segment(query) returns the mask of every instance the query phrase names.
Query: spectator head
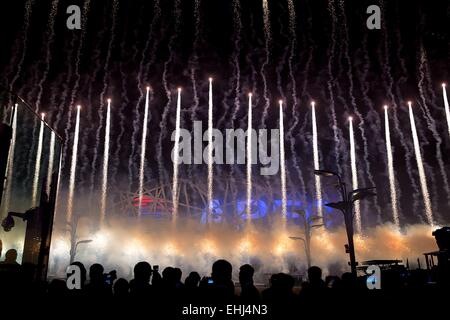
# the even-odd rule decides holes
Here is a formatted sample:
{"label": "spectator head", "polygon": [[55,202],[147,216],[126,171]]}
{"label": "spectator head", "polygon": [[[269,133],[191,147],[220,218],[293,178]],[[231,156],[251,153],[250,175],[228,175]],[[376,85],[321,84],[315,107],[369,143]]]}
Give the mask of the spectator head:
{"label": "spectator head", "polygon": [[279,292],[283,292],[292,291],[293,286],[294,288],[295,281],[293,277],[287,274],[283,273],[279,273],[271,276],[270,282],[273,289]]}
{"label": "spectator head", "polygon": [[253,283],[254,268],[249,264],[245,264],[240,267],[239,276],[239,281],[241,284],[246,283]]}
{"label": "spectator head", "polygon": [[162,275],[163,280],[167,283],[174,284],[176,283],[176,273],[175,268],[168,266],[170,267],[167,267],[163,270]]}
{"label": "spectator head", "polygon": [[148,262],[143,261],[137,263],[134,268],[134,277],[136,281],[141,282],[149,283],[151,276],[152,271],[151,266]]}
{"label": "spectator head", "polygon": [[191,272],[187,278],[185,280],[185,284],[186,286],[191,288],[198,287],[198,285],[200,281],[200,275],[196,272]]}
{"label": "spectator head", "polygon": [[214,262],[212,268],[212,273],[211,275],[215,283],[220,284],[225,284],[230,281],[231,281],[232,277],[232,265],[227,261],[222,259]]}
{"label": "spectator head", "polygon": [[89,274],[90,282],[96,282],[98,283],[103,281],[103,279],[104,267],[100,264],[96,263],[92,265],[91,265],[89,269]]}
{"label": "spectator head", "polygon": [[308,278],[310,283],[317,283],[321,281],[322,279],[322,269],[316,266],[313,266],[308,269]]}
{"label": "spectator head", "polygon": [[127,280],[123,278],[120,278],[116,280],[113,286],[114,295],[117,296],[124,296],[128,294],[129,292],[129,284]]}
{"label": "spectator head", "polygon": [[17,251],[14,249],[9,249],[5,254],[5,263],[8,264],[16,264],[17,262]]}
{"label": "spectator head", "polygon": [[181,282],[182,276],[182,270],[179,268],[174,268],[174,274],[176,282]]}
{"label": "spectator head", "polygon": [[63,295],[67,290],[66,282],[64,280],[58,279],[53,279],[48,286],[48,294],[53,297],[61,297],[62,293]]}

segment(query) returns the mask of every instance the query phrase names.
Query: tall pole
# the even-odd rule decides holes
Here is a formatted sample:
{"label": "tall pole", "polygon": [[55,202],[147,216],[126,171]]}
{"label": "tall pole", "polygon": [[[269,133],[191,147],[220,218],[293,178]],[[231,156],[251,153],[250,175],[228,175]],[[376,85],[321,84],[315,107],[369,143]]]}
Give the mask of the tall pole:
{"label": "tall pole", "polygon": [[357,267],[356,261],[353,235],[354,237],[353,222],[353,209],[352,202],[350,201],[346,201],[346,213],[344,213],[345,220],[346,230],[348,241],[348,248],[350,260],[351,274],[355,277],[357,276],[356,271],[356,265]]}

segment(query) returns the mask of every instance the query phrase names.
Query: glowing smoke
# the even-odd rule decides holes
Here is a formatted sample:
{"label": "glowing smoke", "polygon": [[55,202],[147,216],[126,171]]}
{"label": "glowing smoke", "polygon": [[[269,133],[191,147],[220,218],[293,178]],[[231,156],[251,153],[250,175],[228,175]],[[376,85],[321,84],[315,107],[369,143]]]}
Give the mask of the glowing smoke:
{"label": "glowing smoke", "polygon": [[434,223],[432,208],[430,197],[428,189],[427,180],[424,168],[423,160],[422,159],[421,150],[414,118],[412,107],[412,103],[408,102],[410,121],[416,159],[417,166],[420,180],[420,183],[425,210],[427,221],[432,227]]}
{"label": "glowing smoke", "polygon": [[385,117],[385,128],[386,150],[387,158],[388,172],[390,191],[392,211],[393,219],[395,224],[398,229],[400,229],[399,215],[398,204],[397,192],[395,179],[393,159],[393,154],[391,142],[389,121],[388,108],[387,106],[384,107]]}
{"label": "glowing smoke", "polygon": [[[198,232],[198,222],[187,218],[183,228],[171,232],[170,221],[145,224],[136,220],[132,223],[124,224],[122,220],[113,217],[110,222],[110,226],[92,235],[88,219],[82,219],[78,230],[80,238],[94,239],[92,243],[79,248],[77,259],[87,265],[94,263],[102,263],[106,269],[115,268],[120,276],[132,276],[131,271],[135,263],[145,260],[160,265],[161,269],[167,266],[177,266],[185,271],[194,270],[203,275],[208,275],[213,261],[220,258],[225,258],[233,264],[235,271],[242,263],[252,263],[256,270],[255,276],[262,280],[265,273],[271,273],[287,271],[287,259],[291,260],[299,270],[306,270],[306,255],[280,228],[262,229],[257,232],[243,234],[230,225],[210,225],[211,232],[206,233]],[[387,224],[371,228],[366,228],[364,242],[356,239],[355,248],[358,261],[377,259],[396,259],[414,261],[425,252],[436,250],[436,244],[429,227],[425,225],[413,225],[406,227],[401,234],[394,225]],[[334,230],[317,229],[312,233],[311,246],[313,264],[321,266],[326,274],[339,274],[348,270],[348,257],[341,248],[347,241],[345,229],[342,227]],[[50,274],[64,274],[68,259],[70,246],[67,240],[55,233],[55,242],[52,247],[51,266]],[[300,228],[290,231],[301,232]]]}

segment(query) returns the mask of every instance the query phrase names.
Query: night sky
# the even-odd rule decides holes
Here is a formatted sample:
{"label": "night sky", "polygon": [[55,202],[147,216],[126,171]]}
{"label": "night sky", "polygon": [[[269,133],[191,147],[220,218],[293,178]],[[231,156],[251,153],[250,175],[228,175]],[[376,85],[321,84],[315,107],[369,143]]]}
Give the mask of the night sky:
{"label": "night sky", "polygon": [[[391,214],[386,162],[383,104],[389,105],[395,170],[400,197],[402,223],[424,222],[424,216],[406,101],[412,100],[427,173],[433,208],[438,221],[449,221],[450,204],[447,193],[449,174],[450,143],[444,109],[441,84],[449,80],[449,25],[450,3],[446,1],[354,1],[295,0],[295,29],[291,29],[288,1],[269,1],[270,40],[264,30],[262,0],[208,0],[90,1],[82,30],[68,30],[66,8],[73,4],[85,6],[83,1],[14,0],[0,2],[0,84],[18,94],[38,111],[47,113],[47,120],[65,140],[62,188],[66,188],[73,135],[75,105],[82,104],[82,110],[77,193],[81,196],[99,188],[106,100],[112,98],[111,193],[136,189],[143,115],[145,86],[152,87],[147,154],[146,183],[150,186],[170,180],[172,168],[170,154],[173,144],[169,138],[175,126],[176,87],[183,87],[182,127],[191,129],[193,119],[207,121],[208,77],[214,77],[214,127],[222,130],[235,127],[246,128],[247,114],[247,93],[252,92],[255,98],[253,127],[278,128],[278,99],[285,100],[286,153],[289,197],[314,197],[314,187],[310,100],[316,100],[322,168],[341,171],[350,184],[348,117],[354,116],[360,186],[370,186],[374,182],[378,189],[378,198],[363,203],[363,223],[391,221]],[[245,180],[245,166],[216,166],[217,179]],[[382,30],[368,30],[366,8],[373,3],[382,8]],[[206,164],[192,168],[182,167],[181,177],[195,177],[198,183],[205,183]],[[279,176],[268,178],[255,177],[256,183],[278,186]],[[324,189],[330,200],[337,196],[333,184],[325,183]],[[161,141],[163,164],[157,151]],[[333,130],[333,109],[336,116],[337,127]],[[56,7],[53,24],[51,10],[52,5]],[[36,147],[34,142],[27,152],[31,153]],[[268,107],[267,117],[263,118],[263,110]],[[437,147],[443,156],[438,160]],[[220,182],[215,191],[220,194]]]}

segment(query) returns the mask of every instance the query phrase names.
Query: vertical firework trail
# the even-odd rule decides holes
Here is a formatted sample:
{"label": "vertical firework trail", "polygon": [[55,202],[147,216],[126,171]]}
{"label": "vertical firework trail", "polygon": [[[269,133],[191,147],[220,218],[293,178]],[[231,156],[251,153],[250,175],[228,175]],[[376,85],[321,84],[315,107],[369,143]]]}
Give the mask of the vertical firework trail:
{"label": "vertical firework trail", "polygon": [[[225,111],[222,116],[217,122],[216,127],[221,128],[222,126],[222,122],[225,121],[229,110],[231,111],[231,117],[229,117],[229,124],[225,127],[230,128],[235,128],[235,121],[240,108],[241,84],[241,73],[239,60],[240,56],[241,47],[240,43],[241,39],[241,33],[242,27],[240,7],[240,0],[234,0],[232,5],[233,7],[233,28],[234,26],[233,35],[234,43],[233,50],[230,61],[230,64],[233,70],[233,74],[228,81],[228,89],[223,96],[222,105]],[[229,174],[230,184],[232,188],[232,198],[234,202],[237,197],[238,191],[235,181],[238,180],[243,179],[240,166],[231,166]],[[234,94],[234,98],[230,109],[227,102]],[[217,169],[221,171],[217,174],[221,174],[222,166],[218,166]]]}
{"label": "vertical firework trail", "polygon": [[251,212],[252,194],[252,95],[251,92],[248,96],[248,115],[247,138],[247,182],[246,186],[247,188],[246,193],[247,197],[246,202],[246,212],[247,226],[250,226],[251,222],[251,218],[252,210]]}
{"label": "vertical firework trail", "polygon": [[[68,139],[72,124],[71,117],[72,114],[71,109],[73,107],[77,94],[80,80],[81,76],[79,71],[80,67],[82,52],[84,41],[86,34],[88,16],[90,5],[90,0],[85,0],[83,8],[82,19],[81,33],[79,42],[75,58],[75,66],[74,70],[75,80],[74,85],[72,89],[71,94],[68,113],[68,118],[66,122],[66,126],[64,132],[64,138]],[[67,150],[69,144],[65,144],[64,147],[62,162],[63,170],[66,162],[65,158],[68,153]],[[60,108],[64,108],[65,100],[64,100],[58,109]]]}
{"label": "vertical firework trail", "polygon": [[[23,19],[22,38],[21,36],[22,44],[22,50],[20,54],[16,52],[14,55],[14,57],[18,56],[19,57],[18,61],[13,61],[11,64],[11,68],[14,69],[14,66],[17,66],[16,71],[13,77],[9,82],[9,86],[8,88],[11,93],[15,91],[14,87],[16,83],[20,78],[22,73],[22,69],[26,56],[28,48],[28,35],[30,23],[30,19],[32,12],[34,4],[34,0],[27,0],[25,3],[25,10]],[[33,158],[30,154],[35,148],[35,142],[33,138],[31,148],[27,148],[28,156],[27,173],[27,177],[32,176],[31,172],[33,164]],[[23,181],[25,187],[29,182],[28,178]],[[35,130],[33,130],[33,137],[35,136]],[[10,105],[12,101],[8,101],[8,105]]]}
{"label": "vertical firework trail", "polygon": [[[358,172],[356,162],[356,152],[354,136],[353,122],[353,118],[351,116],[349,119],[349,129],[350,137],[349,135],[350,143],[350,158],[351,162],[352,180],[352,186],[353,190],[359,189],[358,180]],[[355,212],[356,232],[361,234],[362,228],[361,219],[360,204],[357,200],[354,205]]]}
{"label": "vertical firework trail", "polygon": [[72,149],[72,153],[69,183],[68,198],[66,214],[67,222],[70,223],[72,222],[73,206],[74,194],[75,188],[76,172],[77,166],[78,146],[79,138],[80,118],[80,114],[81,106],[78,105],[77,108],[75,129],[73,145]]}
{"label": "vertical firework trail", "polygon": [[[38,113],[41,102],[42,95],[44,90],[43,85],[47,79],[50,67],[51,59],[51,46],[53,42],[54,34],[54,22],[59,0],[53,0],[51,5],[48,23],[47,22],[46,36],[45,40],[46,46],[45,55],[46,53],[44,71],[41,78],[38,82],[38,91],[36,99],[34,112]],[[33,137],[36,131],[37,122],[35,118],[33,129]],[[33,140],[30,150],[34,150],[35,140]],[[30,90],[31,97],[35,95],[35,91]],[[36,67],[40,64],[35,64]],[[30,101],[30,99],[27,100]]]}
{"label": "vertical firework trail", "polygon": [[160,13],[159,4],[159,0],[156,0],[154,4],[154,12],[155,14],[152,19],[150,26],[149,35],[145,43],[144,47],[142,51],[139,65],[138,74],[136,78],[137,82],[137,86],[140,94],[138,100],[137,105],[138,107],[144,98],[144,94],[143,87],[144,87],[143,78],[147,76],[148,68],[151,66],[145,62],[147,57],[150,56],[152,60],[154,55],[153,49],[151,53],[149,52],[150,48],[151,41],[153,40],[154,32],[155,25],[158,20],[155,18],[158,17],[159,18]]}
{"label": "vertical firework trail", "polygon": [[27,0],[25,4],[25,9],[23,25],[22,32],[22,41],[23,43],[22,48],[22,52],[20,56],[19,61],[13,64],[17,66],[17,69],[15,75],[9,83],[9,91],[12,92],[14,91],[14,86],[16,82],[19,78],[21,74],[22,70],[22,66],[24,62],[27,50],[28,34],[30,22],[30,17],[32,12],[32,8],[35,0]]}
{"label": "vertical firework trail", "polygon": [[[97,108],[93,108],[92,106],[96,105],[94,95],[95,95],[96,85],[99,77],[99,73],[103,70],[102,59],[102,53],[103,49],[102,46],[94,46],[93,51],[89,56],[90,60],[95,63],[93,68],[90,69],[89,78],[84,82],[87,87],[86,105],[89,106],[83,114],[83,115],[87,120],[80,138],[80,156],[82,156],[81,164],[78,175],[81,179],[79,187],[84,189],[85,193],[89,193],[88,202],[91,206],[94,195],[91,192],[93,184],[91,180],[93,152],[87,152],[88,148],[92,151],[92,146],[94,145],[90,140],[92,137],[92,132],[95,140],[95,132],[98,127],[97,119],[94,119],[94,113],[98,113]],[[98,39],[102,39],[105,38],[106,28],[101,28],[97,34]],[[103,18],[102,24],[106,24],[107,15],[105,10]],[[104,6],[103,10],[107,9],[107,6]]]}
{"label": "vertical firework trail", "polygon": [[445,111],[447,123],[449,136],[450,136],[450,111],[449,104],[447,96],[446,88],[446,84],[442,84],[443,96]]}
{"label": "vertical firework trail", "polygon": [[3,217],[6,215],[9,209],[9,205],[11,197],[12,182],[13,178],[14,168],[14,163],[15,149],[17,134],[17,110],[18,106],[16,103],[12,110],[12,121],[11,125],[12,129],[12,134],[10,146],[8,155],[7,170],[7,174],[5,190],[4,198],[2,204],[3,209],[1,213]]}
{"label": "vertical firework trail", "polygon": [[283,101],[279,100],[279,127],[280,133],[279,137],[280,141],[279,140],[280,148],[280,170],[281,186],[282,206],[281,213],[282,217],[283,229],[284,231],[286,229],[287,221],[287,199],[286,176],[285,152],[284,135],[284,131],[283,108]]}
{"label": "vertical firework trail", "polygon": [[268,92],[266,74],[266,68],[269,64],[270,58],[271,31],[270,24],[270,15],[268,3],[268,0],[262,0],[263,14],[264,26],[265,48],[265,59],[261,67],[260,71],[260,75],[262,79],[263,85],[263,97],[265,102],[261,121],[262,125],[262,128],[265,128],[265,122],[268,116],[270,105],[270,100]]}
{"label": "vertical firework trail", "polygon": [[[127,91],[127,76],[124,71],[123,62],[121,62],[119,67],[119,71],[121,76],[121,102],[117,113],[119,117],[119,132],[116,137],[115,146],[115,150],[113,156],[114,162],[113,160],[114,165],[112,166],[111,175],[111,180],[113,184],[118,183],[117,178],[117,174],[119,170],[119,167],[121,164],[122,139],[125,133],[125,125],[127,121],[124,113],[129,102]],[[133,119],[133,124],[137,120]],[[132,156],[132,153],[129,154]]]}
{"label": "vertical firework trail", "polygon": [[150,87],[146,87],[146,95],[145,108],[144,112],[143,127],[141,145],[140,163],[139,172],[139,211],[138,215],[141,216],[142,203],[142,199],[144,191],[145,166],[146,158],[147,133],[148,127],[149,104]]}
{"label": "vertical firework trail", "polygon": [[[200,27],[201,19],[200,10],[201,0],[195,0],[194,9],[194,17],[195,25],[194,38],[192,48],[192,52],[189,58],[188,65],[189,71],[189,75],[191,82],[193,99],[193,103],[190,109],[190,114],[191,122],[192,124],[196,120],[197,110],[199,106],[199,100],[197,86],[197,81],[196,77],[198,66],[198,55],[197,51],[199,46],[200,40]],[[193,171],[196,166],[188,166],[188,176],[190,180],[193,175]]]}
{"label": "vertical firework trail", "polygon": [[[396,102],[396,98],[393,93],[394,80],[391,73],[390,60],[388,29],[385,19],[382,19],[382,25],[384,42],[383,47],[383,54],[380,56],[384,79],[383,84],[385,84],[385,90],[388,98],[392,104],[392,117],[395,131],[399,138],[400,143],[405,152],[405,163],[410,183],[413,189],[413,210],[417,211],[419,208],[419,202],[418,195],[420,191],[415,180],[411,160],[412,155],[403,131],[401,130],[400,121],[398,113],[398,106]],[[399,64],[402,70],[403,74],[406,74],[407,70],[404,62],[402,52],[401,54],[402,43],[399,32],[397,32],[398,40],[396,44],[397,49],[396,53],[400,63]],[[406,77],[402,77],[396,82],[397,86],[407,80]],[[381,2],[382,15],[385,16],[384,7],[384,1]],[[397,93],[399,100],[400,98],[400,87],[398,86]]]}
{"label": "vertical firework trail", "polygon": [[[276,86],[281,100],[285,101],[286,97],[284,91],[284,82],[283,84],[284,78],[282,74],[285,68],[285,66],[289,51],[289,46],[285,46],[282,53],[280,55],[278,59],[278,63],[275,69],[276,81]],[[277,20],[279,24],[280,31],[280,40],[281,42],[281,37],[289,38],[289,36],[286,36],[284,30],[285,29],[282,18],[280,16]]]}
{"label": "vertical firework trail", "polygon": [[336,38],[336,31],[337,19],[334,5],[332,0],[328,0],[328,10],[331,16],[331,23],[332,27],[331,32],[331,43],[329,55],[328,66],[328,72],[329,78],[327,82],[327,86],[330,99],[330,113],[331,121],[330,125],[333,130],[334,144],[334,149],[335,161],[338,173],[342,175],[342,169],[340,163],[340,156],[339,156],[341,147],[342,135],[338,126],[337,121],[336,115],[334,93],[335,79],[333,73],[333,65],[335,62]]}
{"label": "vertical firework trail", "polygon": [[234,87],[234,105],[233,112],[231,120],[233,129],[234,127],[234,122],[240,109],[240,101],[239,99],[241,94],[240,90],[241,86],[241,73],[239,61],[241,45],[240,46],[241,38],[241,32],[242,28],[241,15],[240,0],[233,0],[233,11],[234,33],[234,51],[233,55],[234,75],[235,86]]}
{"label": "vertical firework trail", "polygon": [[181,114],[181,88],[178,88],[177,102],[176,117],[176,121],[175,138],[173,154],[173,176],[172,195],[173,205],[172,220],[175,227],[176,223],[178,212],[178,192],[179,158],[179,144],[180,136]]}
{"label": "vertical firework trail", "polygon": [[191,122],[193,123],[196,119],[196,113],[199,106],[199,99],[198,95],[197,86],[196,74],[198,67],[198,54],[197,52],[199,44],[200,39],[200,8],[201,0],[195,0],[194,14],[195,24],[195,29],[193,45],[192,49],[192,53],[189,60],[189,70],[193,93],[193,104],[191,110]]}
{"label": "vertical firework trail", "polygon": [[385,129],[386,149],[389,183],[391,200],[392,212],[393,220],[397,228],[400,229],[399,215],[398,200],[396,184],[395,178],[393,158],[393,153],[390,134],[390,127],[389,122],[388,107],[384,105],[385,121]]}
{"label": "vertical firework trail", "polygon": [[297,158],[295,150],[295,138],[293,133],[295,129],[299,122],[297,107],[298,103],[296,78],[295,80],[293,61],[295,56],[295,52],[297,43],[296,30],[296,17],[295,8],[293,0],[288,0],[289,24],[290,37],[291,41],[290,48],[290,54],[288,60],[289,75],[292,93],[292,113],[293,121],[287,133],[287,136],[290,142],[290,149],[292,153],[293,165],[299,177],[302,178],[302,174]]}
{"label": "vertical firework trail", "polygon": [[[423,101],[428,100],[431,106],[436,107],[436,95],[434,89],[434,84],[431,78],[426,51],[423,42],[423,36],[420,36],[419,41],[419,52],[420,56],[419,69],[419,90],[420,96]],[[423,26],[425,26],[427,22],[425,18],[425,15],[421,15],[418,26],[420,35],[424,34]],[[427,106],[424,106],[428,114],[429,112]],[[428,94],[428,99],[425,99],[425,94],[429,93]]]}
{"label": "vertical firework trail", "polygon": [[58,175],[56,189],[55,198],[54,211],[55,215],[59,212],[59,208],[60,202],[59,193],[61,184],[61,180],[62,162],[62,148],[60,148],[59,158]]}
{"label": "vertical firework trail", "polygon": [[412,136],[413,140],[417,166],[418,171],[419,175],[422,194],[424,207],[425,207],[425,211],[428,224],[432,226],[434,225],[434,221],[430,197],[428,189],[427,180],[421,153],[421,150],[414,118],[412,107],[412,103],[408,101],[409,115],[410,119]]}
{"label": "vertical firework trail", "polygon": [[[314,169],[319,171],[320,167],[319,151],[318,144],[318,136],[316,116],[315,107],[315,102],[311,102],[312,112],[312,123],[313,145],[313,153]],[[315,183],[316,201],[317,215],[321,218],[323,218],[322,201],[322,196],[321,183],[320,176],[315,175]]]}
{"label": "vertical firework trail", "polygon": [[43,85],[47,79],[50,67],[51,61],[51,48],[53,43],[54,35],[54,25],[55,17],[57,13],[59,0],[53,0],[51,5],[48,23],[46,33],[46,49],[45,68],[42,77],[38,83],[38,89],[39,89],[36,100],[35,108],[35,112],[38,112],[40,105],[43,92]]}
{"label": "vertical firework trail", "polygon": [[113,46],[115,39],[115,33],[117,18],[118,4],[118,0],[113,0],[113,6],[112,23],[107,53],[105,60],[103,71],[103,87],[100,96],[98,112],[99,120],[99,124],[96,131],[94,152],[92,164],[91,168],[90,185],[90,195],[94,194],[95,179],[97,166],[98,153],[100,142],[100,133],[103,128],[104,99],[105,95],[108,85],[109,69],[111,57]]}
{"label": "vertical firework trail", "polygon": [[441,147],[442,143],[442,139],[439,134],[437,128],[436,122],[433,117],[427,103],[425,96],[424,89],[426,62],[426,53],[422,44],[421,46],[420,55],[419,74],[419,78],[418,85],[419,93],[421,100],[421,107],[424,112],[427,126],[436,142],[435,146],[436,150],[435,154],[443,184],[443,188],[447,197],[447,204],[450,205],[450,187],[446,170],[442,155]]}
{"label": "vertical firework trail", "polygon": [[104,152],[103,161],[102,184],[101,195],[100,218],[100,226],[103,226],[105,218],[107,203],[108,176],[109,157],[110,143],[110,132],[111,110],[111,99],[107,99],[107,112],[105,132],[104,139]]}
{"label": "vertical firework trail", "polygon": [[[346,18],[344,2],[345,1],[341,0],[340,5],[343,18],[344,40],[343,42],[345,47],[344,53],[345,59],[347,63],[347,76],[349,83],[349,88],[348,88],[350,99],[351,104],[355,113],[359,119],[359,123],[358,128],[361,133],[361,137],[363,142],[363,158],[365,167],[364,171],[368,179],[371,186],[375,186],[375,183],[373,175],[371,171],[371,165],[369,159],[369,151],[368,142],[365,131],[365,122],[364,118],[358,108],[354,94],[354,86],[352,68],[353,64],[350,57],[349,52],[349,34],[347,24],[347,18]],[[374,205],[377,213],[377,217],[381,222],[381,209],[378,202],[377,198],[375,196]]]}
{"label": "vertical firework trail", "polygon": [[368,74],[370,69],[371,63],[367,46],[368,44],[368,33],[365,33],[362,42],[362,53],[364,62],[361,66],[358,79],[359,79],[360,90],[362,95],[362,99],[364,103],[364,105],[368,106],[369,110],[366,116],[367,124],[371,128],[373,135],[380,136],[382,131],[381,124],[381,119],[379,113],[375,110],[374,105],[372,101],[369,97],[370,83],[368,80]]}
{"label": "vertical firework trail", "polygon": [[[68,53],[66,61],[67,69],[64,73],[65,77],[62,75],[60,80],[55,87],[55,95],[58,97],[59,103],[56,107],[56,115],[52,127],[59,131],[60,127],[59,125],[64,113],[66,104],[66,100],[69,95],[69,87],[73,74],[73,66],[71,62],[74,53],[75,41],[76,37],[72,36],[71,42],[66,43],[63,50]],[[65,153],[68,147],[67,144],[64,144],[64,149],[62,157],[65,159]],[[71,118],[70,105],[69,107],[68,118],[65,120],[69,121]],[[61,90],[57,87],[61,82],[63,89]]]}
{"label": "vertical firework trail", "polygon": [[[241,74],[239,61],[240,53],[240,45],[242,24],[240,18],[240,0],[233,0],[232,7],[233,5],[233,50],[229,62],[233,72],[232,76],[228,79],[228,90],[223,95],[222,104],[224,111],[216,123],[217,128],[221,128],[223,122],[227,119],[229,112],[227,112],[231,109],[231,116],[229,119],[230,124],[225,127],[230,128],[234,128],[234,122],[240,107],[240,102]],[[234,94],[233,104],[233,108],[229,108],[228,101]],[[236,168],[232,167],[232,175]]]}
{"label": "vertical firework trail", "polygon": [[[313,60],[313,56],[314,48],[316,47],[311,36],[312,20],[311,16],[307,19],[306,36],[306,47],[308,48],[308,52],[305,63],[304,62],[305,67],[301,72],[303,80],[299,97],[306,97],[309,99],[311,99],[307,90],[308,88],[308,80],[310,67]],[[296,139],[300,139],[302,143],[304,148],[308,148],[308,141],[304,138],[307,136],[306,129],[309,125],[309,120],[307,116],[305,116],[303,122],[298,130],[296,135],[292,134],[293,143],[291,143],[291,150],[295,150],[293,152],[294,164],[296,164],[297,153],[294,147]],[[301,199],[303,203],[307,203],[306,195],[308,192],[303,174],[303,170],[297,170],[300,186],[299,185],[300,195]],[[294,132],[295,125],[291,126],[291,131]],[[310,10],[308,5],[305,10]]]}
{"label": "vertical firework trail", "polygon": [[[85,0],[83,8],[82,18],[82,22],[80,38],[79,43],[77,49],[75,64],[75,69],[74,73],[75,75],[75,79],[74,86],[71,93],[71,98],[70,102],[69,107],[72,107],[76,98],[80,80],[81,76],[79,71],[80,67],[82,52],[84,45],[84,40],[86,36],[87,23],[90,6],[90,0]],[[66,131],[70,130],[70,127],[68,130],[66,126]]]}
{"label": "vertical firework trail", "polygon": [[43,112],[41,116],[39,135],[38,138],[38,144],[35,161],[35,167],[33,183],[32,196],[32,206],[37,206],[39,201],[38,196],[39,181],[41,164],[42,152],[43,145],[44,131],[45,124],[44,119],[45,119],[45,115]]}
{"label": "vertical firework trail", "polygon": [[168,44],[169,56],[167,60],[165,61],[164,66],[162,78],[164,89],[166,93],[167,102],[164,108],[160,123],[160,132],[158,140],[157,149],[157,158],[159,173],[159,180],[162,185],[166,182],[166,173],[164,165],[163,152],[163,140],[165,136],[167,130],[166,125],[168,115],[170,110],[170,106],[172,102],[172,98],[170,88],[167,79],[168,69],[174,58],[174,49],[175,41],[178,36],[180,25],[181,16],[180,1],[182,0],[175,0],[174,5],[174,15],[173,19],[174,23],[174,30]]}
{"label": "vertical firework trail", "polygon": [[[134,174],[136,166],[136,145],[139,128],[140,113],[139,108],[144,98],[144,84],[148,79],[150,66],[154,64],[156,57],[156,51],[158,43],[157,39],[157,25],[161,18],[160,0],[154,0],[153,13],[147,40],[142,51],[138,74],[136,78],[139,92],[140,94],[134,109],[131,139],[131,151],[128,160],[128,180],[130,192],[131,192],[134,180]],[[121,130],[116,141],[116,151],[114,156],[116,165],[116,168],[120,161],[120,153],[121,145],[120,140],[124,133],[124,128],[125,116],[121,111],[120,115],[121,119]],[[129,98],[124,93],[126,90],[126,81],[122,81],[122,100]],[[126,76],[121,65],[120,71],[123,80]],[[145,60],[150,57],[147,62]],[[122,47],[124,42],[122,41]],[[152,46],[150,46],[153,40]],[[122,104],[126,106],[128,104]]]}
{"label": "vertical firework trail", "polygon": [[212,82],[212,78],[209,78],[209,88],[208,111],[208,145],[207,149],[208,153],[207,152],[208,164],[208,177],[207,184],[208,192],[207,190],[208,210],[208,216],[207,220],[209,224],[212,220],[213,208],[213,173],[214,175],[213,168],[213,103]]}
{"label": "vertical firework trail", "polygon": [[50,195],[50,189],[52,181],[53,172],[54,166],[55,146],[55,142],[56,136],[54,131],[52,129],[51,133],[50,144],[49,154],[48,165],[47,175],[46,186],[46,191],[47,195]]}

